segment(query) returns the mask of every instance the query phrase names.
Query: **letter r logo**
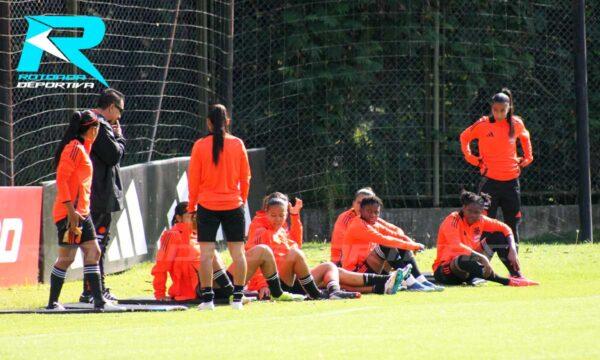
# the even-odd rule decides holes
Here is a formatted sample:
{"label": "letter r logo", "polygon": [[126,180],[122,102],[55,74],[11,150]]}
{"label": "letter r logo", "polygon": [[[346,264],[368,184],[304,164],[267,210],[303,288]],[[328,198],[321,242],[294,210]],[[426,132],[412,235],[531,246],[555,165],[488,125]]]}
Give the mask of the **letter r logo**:
{"label": "letter r logo", "polygon": [[[37,72],[43,55],[44,51],[73,64],[108,87],[106,80],[88,59],[82,54],[80,50],[93,48],[102,42],[105,32],[105,25],[101,18],[92,16],[25,16],[28,23],[28,30],[22,54],[17,68],[17,72]],[[83,28],[82,37],[48,37],[54,28]]]}

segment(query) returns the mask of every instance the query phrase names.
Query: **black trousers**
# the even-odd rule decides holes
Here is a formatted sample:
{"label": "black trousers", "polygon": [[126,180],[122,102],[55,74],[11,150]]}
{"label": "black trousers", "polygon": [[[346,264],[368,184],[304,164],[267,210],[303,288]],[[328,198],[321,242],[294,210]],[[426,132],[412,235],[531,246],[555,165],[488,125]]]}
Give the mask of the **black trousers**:
{"label": "black trousers", "polygon": [[507,181],[499,181],[484,177],[481,181],[479,188],[479,192],[488,193],[491,197],[491,203],[488,210],[487,215],[492,218],[496,218],[498,208],[502,209],[504,221],[512,230],[515,242],[519,244],[519,236],[518,227],[521,220],[521,204],[520,187],[519,178]]}

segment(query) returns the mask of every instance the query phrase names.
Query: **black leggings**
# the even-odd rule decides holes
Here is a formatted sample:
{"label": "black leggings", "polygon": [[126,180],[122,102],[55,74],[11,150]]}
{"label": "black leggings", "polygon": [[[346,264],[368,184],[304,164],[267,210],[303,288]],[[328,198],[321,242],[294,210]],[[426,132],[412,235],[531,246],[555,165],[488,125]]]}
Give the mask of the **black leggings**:
{"label": "black leggings", "polygon": [[374,250],[379,257],[387,262],[393,269],[397,269],[402,268],[411,263],[412,267],[411,274],[415,277],[421,276],[421,274],[413,254],[411,250],[405,250],[396,248],[392,248],[381,245],[378,245]]}
{"label": "black leggings", "polygon": [[486,215],[492,218],[496,218],[498,208],[502,209],[504,222],[510,227],[513,233],[516,244],[519,244],[519,238],[518,227],[521,220],[521,208],[520,187],[519,178],[507,181],[499,181],[484,177],[480,182],[479,191],[489,194],[492,199]]}

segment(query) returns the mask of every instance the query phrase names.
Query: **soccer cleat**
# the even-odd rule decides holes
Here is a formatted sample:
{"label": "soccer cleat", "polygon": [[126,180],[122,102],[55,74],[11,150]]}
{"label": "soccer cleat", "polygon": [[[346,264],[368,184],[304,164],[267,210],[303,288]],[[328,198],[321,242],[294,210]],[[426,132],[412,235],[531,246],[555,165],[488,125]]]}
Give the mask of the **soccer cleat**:
{"label": "soccer cleat", "polygon": [[110,301],[108,301],[101,305],[95,305],[94,308],[96,310],[115,311],[125,311],[126,309],[125,307],[119,306],[114,303]]}
{"label": "soccer cleat", "polygon": [[80,303],[93,303],[94,300],[92,294],[90,293],[85,292],[81,294],[79,300]]}
{"label": "soccer cleat", "polygon": [[408,264],[403,268],[390,272],[390,278],[386,282],[384,288],[384,293],[390,295],[396,294],[401,287],[403,282],[406,278],[410,276],[410,273],[412,269],[412,265]]}
{"label": "soccer cleat", "polygon": [[509,286],[518,287],[532,286],[536,286],[539,285],[539,282],[536,282],[523,277],[511,277],[509,280]]}
{"label": "soccer cleat", "polygon": [[486,283],[487,282],[485,279],[477,278],[476,277],[466,281],[466,284],[470,286],[480,286]]}
{"label": "soccer cleat", "polygon": [[53,302],[52,304],[47,306],[45,309],[48,310],[57,311],[61,311],[66,310],[64,306],[58,302]]}
{"label": "soccer cleat", "polygon": [[421,284],[432,288],[436,291],[443,291],[445,288],[442,286],[440,286],[426,280],[426,281],[421,282]]}
{"label": "soccer cleat", "polygon": [[426,286],[418,282],[415,282],[414,284],[407,286],[407,290],[409,291],[426,292],[430,292],[437,291],[433,288],[428,286]]}
{"label": "soccer cleat", "polygon": [[284,291],[281,296],[277,297],[275,297],[271,295],[271,299],[274,301],[304,301],[306,297],[304,295],[296,294],[291,293]]}
{"label": "soccer cleat", "polygon": [[242,301],[234,301],[232,302],[231,303],[231,308],[235,310],[243,310],[243,305]]}
{"label": "soccer cleat", "polygon": [[352,292],[340,290],[339,290],[329,294],[329,299],[332,300],[354,299],[358,299],[362,296],[360,292]]}
{"label": "soccer cleat", "polygon": [[102,295],[103,295],[104,298],[111,301],[117,301],[118,299],[110,292],[110,288],[105,288]]}
{"label": "soccer cleat", "polygon": [[211,302],[203,302],[198,305],[197,309],[201,311],[203,311],[207,310],[211,311],[215,309],[215,306],[213,301],[209,301]]}

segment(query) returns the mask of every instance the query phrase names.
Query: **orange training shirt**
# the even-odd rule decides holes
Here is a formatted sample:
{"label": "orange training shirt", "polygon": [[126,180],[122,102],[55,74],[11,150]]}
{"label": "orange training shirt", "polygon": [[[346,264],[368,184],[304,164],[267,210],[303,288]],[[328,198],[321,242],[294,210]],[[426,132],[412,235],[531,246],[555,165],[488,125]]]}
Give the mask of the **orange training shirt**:
{"label": "orange training shirt", "polygon": [[200,261],[200,251],[199,246],[191,228],[190,224],[181,223],[177,223],[170,229],[164,232],[161,237],[161,245],[156,257],[156,263],[152,269],[154,294],[156,299],[164,299],[166,292],[166,288],[167,276],[170,275],[172,282],[168,292],[170,297],[178,301],[188,300],[196,298],[196,288],[199,281],[197,273]]}
{"label": "orange training shirt", "polygon": [[[247,251],[257,245],[263,244],[269,246],[273,251],[277,267],[279,268],[280,264],[288,254],[290,249],[296,247],[300,249],[302,245],[303,229],[300,216],[290,214],[291,229],[287,230],[284,226],[277,230],[272,229],[269,223],[265,212],[261,210],[257,212],[250,225],[248,236],[248,241],[245,246]],[[249,281],[247,288],[251,291],[255,291],[268,286],[266,280],[259,269]]]}
{"label": "orange training shirt", "polygon": [[434,262],[433,267],[433,272],[443,263],[449,262],[458,255],[469,255],[474,251],[481,252],[482,249],[480,245],[482,232],[501,232],[507,237],[513,234],[509,226],[495,219],[490,218],[486,216],[482,216],[480,220],[470,225],[468,224],[459,211],[455,211],[446,217],[440,226],[437,241],[437,256]]}
{"label": "orange training shirt", "polygon": [[[460,137],[461,149],[467,162],[472,165],[479,167],[482,175],[494,180],[505,181],[512,180],[518,178],[522,167],[529,165],[533,160],[532,149],[529,132],[525,127],[523,121],[518,116],[513,116],[514,132],[514,137],[509,137],[509,126],[508,121],[504,120],[499,122],[491,122],[488,116],[484,116],[477,121],[461,133]],[[520,140],[524,155],[522,162],[520,164],[517,156],[516,139]],[[474,139],[478,139],[479,158],[471,153],[470,144]]]}
{"label": "orange training shirt", "polygon": [[64,203],[71,201],[77,212],[83,216],[87,216],[90,211],[90,199],[93,171],[93,166],[89,154],[91,150],[92,142],[87,139],[83,144],[78,140],[74,139],[66,145],[62,151],[56,173],[56,187],[57,191],[53,208],[53,218],[55,223],[67,217],[68,211]]}
{"label": "orange training shirt", "polygon": [[408,250],[417,250],[420,248],[418,244],[402,233],[402,234],[395,229],[386,225],[392,225],[387,222],[384,224],[379,221],[372,225],[368,223],[360,217],[356,216],[349,223],[344,239],[342,250],[342,267],[347,270],[353,271],[358,267],[362,265],[374,247],[378,244],[394,248],[398,248]]}
{"label": "orange training shirt", "polygon": [[224,146],[217,166],[213,164],[212,153],[213,135],[197,140],[193,147],[188,169],[189,202],[188,211],[194,212],[198,204],[207,209],[217,211],[236,209],[243,205],[247,200],[251,175],[247,152],[242,140],[227,133],[224,138]]}

